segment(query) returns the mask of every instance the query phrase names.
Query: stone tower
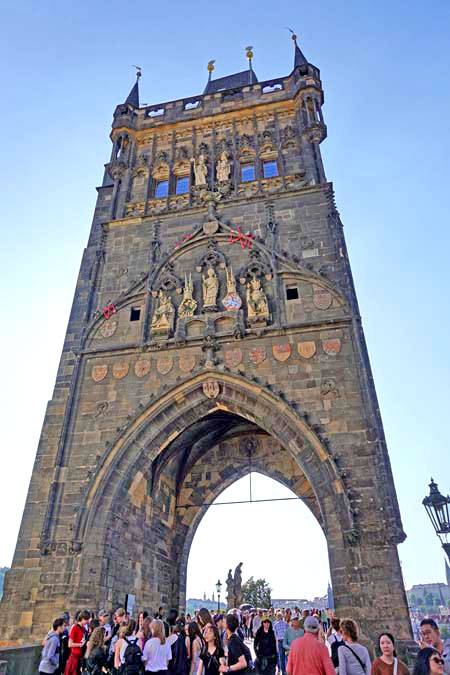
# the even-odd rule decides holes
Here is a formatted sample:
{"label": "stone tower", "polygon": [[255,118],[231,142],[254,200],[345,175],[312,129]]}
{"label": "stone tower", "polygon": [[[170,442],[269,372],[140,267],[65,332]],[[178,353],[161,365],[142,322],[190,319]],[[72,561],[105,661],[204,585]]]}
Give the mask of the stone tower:
{"label": "stone tower", "polygon": [[288,76],[258,83],[248,49],[249,69],[217,80],[210,75],[203,95],[145,107],[139,106],[139,76],[126,101],[115,109],[111,135],[112,151],[98,195],[90,237],[83,257],[53,397],[48,405],[11,572],[7,574],[0,614],[2,639],[39,640],[61,610],[120,606],[128,593],[136,597],[136,608],[184,607],[188,555],[194,532],[209,504],[224,488],[253,469],[281,481],[309,506],[327,539],[336,612],[357,618],[366,637],[388,628],[400,639],[408,640],[411,633],[397,547],[404,535],[340,219],[322,163],[320,145],[327,133],[322,113],[323,95],[319,69],[307,61],[294,39],[294,67]]}

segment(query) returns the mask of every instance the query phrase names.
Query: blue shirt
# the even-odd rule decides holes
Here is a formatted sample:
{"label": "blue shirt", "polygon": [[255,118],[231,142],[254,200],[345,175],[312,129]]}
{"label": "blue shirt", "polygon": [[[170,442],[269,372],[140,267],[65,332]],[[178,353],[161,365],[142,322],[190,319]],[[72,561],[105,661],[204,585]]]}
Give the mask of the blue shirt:
{"label": "blue shirt", "polygon": [[286,632],[289,626],[287,622],[283,620],[277,620],[273,625],[273,629],[275,633],[275,636],[277,640],[283,640]]}

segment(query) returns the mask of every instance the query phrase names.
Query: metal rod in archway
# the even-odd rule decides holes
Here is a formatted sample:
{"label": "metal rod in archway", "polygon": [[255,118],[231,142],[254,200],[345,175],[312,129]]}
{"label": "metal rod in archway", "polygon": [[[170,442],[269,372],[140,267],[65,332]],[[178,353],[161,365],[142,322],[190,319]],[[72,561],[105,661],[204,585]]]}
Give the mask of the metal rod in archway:
{"label": "metal rod in archway", "polygon": [[222,502],[212,503],[190,504],[176,506],[177,509],[184,508],[200,507],[207,506],[205,507],[225,505],[244,504],[250,503],[273,502],[282,501],[299,500],[301,497],[291,497],[289,498],[278,498],[264,499],[252,500],[254,499],[239,501]]}

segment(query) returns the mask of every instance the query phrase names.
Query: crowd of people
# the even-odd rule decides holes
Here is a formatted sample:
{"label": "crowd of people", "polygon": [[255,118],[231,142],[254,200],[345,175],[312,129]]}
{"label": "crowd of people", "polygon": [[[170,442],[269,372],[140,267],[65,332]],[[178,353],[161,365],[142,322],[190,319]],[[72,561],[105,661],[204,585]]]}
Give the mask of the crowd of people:
{"label": "crowd of people", "polygon": [[[295,609],[241,611],[233,608],[228,614],[212,613],[205,608],[196,611],[194,616],[181,614],[172,609],[165,618],[162,606],[154,615],[141,610],[136,621],[124,608],[118,608],[111,618],[107,611],[100,611],[95,616],[86,609],[78,613],[72,625],[68,613],[54,620],[52,629],[44,639],[39,671],[41,675],[74,675],[87,674],[136,675],[149,672],[155,675],[218,675],[237,672],[242,675],[409,675],[409,669],[397,656],[394,636],[386,631],[378,637],[379,656],[372,661],[367,648],[360,643],[357,623],[351,619],[340,619],[329,613]],[[419,649],[414,668],[414,675],[450,675],[450,641],[444,643],[435,620],[426,618],[421,621]]]}

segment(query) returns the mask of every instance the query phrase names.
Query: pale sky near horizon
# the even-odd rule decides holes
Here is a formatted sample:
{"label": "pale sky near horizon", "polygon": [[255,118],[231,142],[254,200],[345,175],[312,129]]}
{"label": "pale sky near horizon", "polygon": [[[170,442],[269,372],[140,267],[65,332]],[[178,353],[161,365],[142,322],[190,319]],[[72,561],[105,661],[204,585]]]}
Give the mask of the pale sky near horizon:
{"label": "pale sky near horizon", "polygon": [[[152,4],[139,0],[126,7],[116,0],[72,3],[26,2],[4,3],[0,39],[3,135],[0,171],[3,258],[2,275],[0,424],[3,433],[0,484],[4,510],[1,528],[0,566],[10,565],[47,402],[52,391],[82,252],[87,241],[96,195],[110,151],[109,133],[114,107],[125,99],[134,81],[133,63],[142,66],[141,102],[151,104],[199,94],[207,83],[206,62],[216,58],[215,78],[245,69],[245,45],[254,44],[254,70],[261,81],[290,73],[294,49],[285,25],[297,30],[305,57],[320,68],[325,94],[324,114],[329,136],[321,146],[327,178],[333,182],[345,232],[407,539],[399,548],[406,585],[444,580],[444,556],[421,504],[432,475],[444,494],[450,492],[449,438],[446,428],[449,406],[449,236],[447,195],[449,191],[449,64],[450,4],[441,0],[429,5],[396,0],[300,3],[288,0],[281,6],[268,0],[212,4],[205,0]],[[201,523],[193,544],[187,592],[200,597],[243,558],[245,576],[265,576],[277,595],[324,594],[329,574],[323,534],[301,502],[280,502],[273,506],[212,507]],[[237,548],[231,546],[226,524],[230,518],[249,525],[250,532]],[[260,482],[261,494],[284,492],[282,485]],[[243,480],[227,489],[238,498],[247,493]]]}

